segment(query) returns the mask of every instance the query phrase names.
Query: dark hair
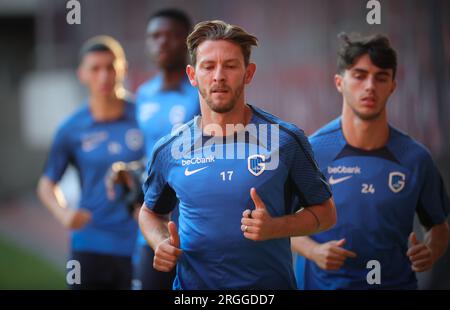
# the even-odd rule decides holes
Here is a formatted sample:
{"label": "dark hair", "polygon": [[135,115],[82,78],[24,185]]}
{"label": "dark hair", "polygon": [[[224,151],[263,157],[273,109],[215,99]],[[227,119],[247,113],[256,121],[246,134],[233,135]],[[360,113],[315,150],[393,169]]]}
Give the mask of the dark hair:
{"label": "dark hair", "polygon": [[196,63],[196,55],[198,46],[203,42],[207,40],[224,40],[232,42],[240,46],[244,57],[245,66],[249,65],[252,46],[258,46],[258,39],[254,36],[248,33],[241,27],[229,24],[219,20],[215,20],[213,21],[206,21],[198,23],[194,28],[194,29],[187,39],[187,46],[191,62],[195,67]]}
{"label": "dark hair", "polygon": [[126,58],[124,50],[120,43],[116,40],[109,36],[102,35],[93,37],[85,42],[81,48],[79,54],[80,64],[86,54],[93,52],[110,52],[115,56],[117,64],[121,66],[126,64]]}
{"label": "dark hair", "polygon": [[95,52],[109,52],[113,54],[115,58],[114,63],[114,67],[116,71],[117,75],[116,86],[116,93],[119,98],[125,98],[127,92],[123,85],[123,79],[125,78],[127,63],[125,53],[123,48],[119,42],[110,36],[100,35],[101,36],[96,36],[90,39],[85,42],[80,50],[79,57],[79,63],[81,64],[85,56],[90,53]]}
{"label": "dark hair", "polygon": [[357,34],[353,34],[350,36],[345,33],[342,33],[337,36],[342,41],[341,46],[338,52],[337,67],[338,74],[342,74],[347,69],[354,65],[357,60],[363,55],[368,54],[373,64],[383,69],[393,69],[393,80],[395,78],[397,67],[397,58],[396,51],[391,46],[388,38],[384,35],[380,34],[376,34],[364,37]]}
{"label": "dark hair", "polygon": [[151,15],[148,20],[147,24],[154,19],[159,17],[172,19],[173,20],[181,24],[185,29],[188,34],[191,30],[192,24],[190,19],[186,13],[180,10],[172,8],[166,8],[168,9],[163,9],[156,12]]}

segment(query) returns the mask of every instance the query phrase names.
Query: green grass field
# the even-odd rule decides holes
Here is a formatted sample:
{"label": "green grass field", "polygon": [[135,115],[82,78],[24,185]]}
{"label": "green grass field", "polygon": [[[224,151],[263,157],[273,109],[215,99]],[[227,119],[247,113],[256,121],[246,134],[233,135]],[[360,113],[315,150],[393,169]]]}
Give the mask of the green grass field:
{"label": "green grass field", "polygon": [[58,270],[58,268],[31,252],[18,247],[10,242],[0,238],[0,289],[66,289],[64,269]]}

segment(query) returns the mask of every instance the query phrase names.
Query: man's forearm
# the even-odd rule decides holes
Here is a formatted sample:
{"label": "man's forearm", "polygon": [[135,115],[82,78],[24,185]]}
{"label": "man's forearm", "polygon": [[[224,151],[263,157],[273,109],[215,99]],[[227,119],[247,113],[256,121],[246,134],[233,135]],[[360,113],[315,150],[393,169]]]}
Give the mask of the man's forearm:
{"label": "man's forearm", "polygon": [[37,194],[42,204],[49,210],[52,215],[60,221],[62,221],[65,209],[67,206],[64,196],[61,190],[57,186],[57,185],[53,183],[46,177],[41,177],[38,184],[37,190]]}
{"label": "man's forearm", "polygon": [[274,232],[275,238],[281,238],[295,236],[305,236],[327,230],[335,224],[336,218],[334,203],[331,198],[323,204],[309,207],[307,209],[303,209],[295,213],[295,214],[274,218]]}
{"label": "man's forearm", "polygon": [[149,209],[144,203],[140,210],[139,217],[139,225],[144,237],[152,248],[154,251],[158,244],[169,237],[169,233],[167,227],[169,219],[169,215],[161,215],[157,214]]}
{"label": "man's forearm", "polygon": [[318,245],[318,243],[312,239],[306,236],[298,236],[296,237],[292,237],[291,240],[291,247],[293,251],[301,255],[310,260],[312,260],[312,254],[311,254],[314,247]]}
{"label": "man's forearm", "polygon": [[427,234],[426,237],[426,243],[430,248],[432,252],[433,258],[434,261],[438,260],[445,252],[447,248],[449,240],[449,228],[447,222],[433,226]]}

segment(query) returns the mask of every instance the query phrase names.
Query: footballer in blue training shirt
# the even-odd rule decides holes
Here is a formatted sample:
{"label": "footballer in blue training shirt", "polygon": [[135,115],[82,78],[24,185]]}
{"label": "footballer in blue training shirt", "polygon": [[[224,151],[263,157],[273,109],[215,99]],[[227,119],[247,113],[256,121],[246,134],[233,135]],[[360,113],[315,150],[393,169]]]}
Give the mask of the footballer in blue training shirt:
{"label": "footballer in blue training shirt", "polygon": [[[191,86],[185,72],[187,61],[186,39],[191,29],[191,23],[189,17],[182,11],[175,9],[162,9],[151,16],[147,25],[147,43],[150,54],[159,71],[156,76],[139,87],[136,97],[137,113],[136,117],[144,138],[147,158],[150,158],[155,143],[161,138],[200,113],[198,94],[197,90]],[[153,269],[153,251],[144,239],[143,235],[139,232],[137,242],[137,260],[134,264],[133,277],[133,289],[171,289],[175,273],[164,273]],[[173,216],[176,221],[177,214],[175,211]]]}
{"label": "footballer in blue training shirt", "polygon": [[[116,188],[118,194],[114,200],[109,199],[105,185],[112,163],[121,161],[126,163],[142,159],[144,155],[144,143],[135,116],[135,105],[124,99],[123,81],[126,73],[126,61],[124,51],[118,42],[111,37],[99,36],[88,40],[81,50],[81,57],[78,73],[79,79],[89,89],[89,99],[79,110],[62,123],[56,133],[43,174],[38,185],[37,192],[41,201],[58,220],[67,228],[71,230],[71,259],[79,261],[81,269],[80,282],[69,286],[73,289],[129,289],[131,284],[131,256],[136,240],[137,224],[121,198],[121,188]],[[58,184],[68,165],[73,165],[77,170],[81,187],[81,200],[77,209],[69,208],[58,194]]]}
{"label": "footballer in blue training shirt", "polygon": [[[343,97],[342,115],[311,135],[310,141],[320,169],[331,185],[338,215],[337,225],[330,230],[308,237],[292,237],[293,249],[302,255],[297,258],[296,274],[299,288],[308,289],[417,289],[417,281],[415,273],[429,270],[446,250],[449,237],[447,218],[450,206],[443,182],[428,150],[421,144],[388,123],[386,105],[396,86],[395,78],[397,62],[396,53],[385,36],[381,35],[349,37],[342,33],[343,44],[338,56],[338,72],[335,78],[336,87]],[[420,241],[412,231],[415,212],[427,231],[425,239]],[[378,268],[377,274],[367,275],[373,268]]]}
{"label": "footballer in blue training shirt", "polygon": [[[192,85],[199,89],[201,114],[175,132],[161,139],[154,147],[144,188],[145,200],[139,215],[139,223],[144,236],[155,251],[153,266],[159,271],[169,272],[176,266],[177,274],[173,285],[175,289],[296,289],[289,236],[310,235],[330,228],[336,221],[334,205],[328,185],[317,167],[309,144],[303,132],[294,125],[287,123],[268,113],[245,103],[245,85],[250,83],[257,66],[250,62],[251,47],[257,45],[257,39],[240,28],[218,20],[198,23],[187,40],[191,63],[186,70]],[[168,217],[175,206],[179,199],[179,229]]]}
{"label": "footballer in blue training shirt", "polygon": [[[191,29],[191,23],[189,18],[183,11],[168,8],[157,11],[150,17],[147,26],[147,46],[151,57],[159,72],[155,77],[142,84],[137,91],[136,100],[136,117],[144,139],[147,158],[150,158],[152,149],[158,140],[200,113],[198,94],[197,90],[191,86],[185,72],[187,61],[186,39]],[[132,289],[137,290],[158,290],[171,289],[175,275],[175,271],[168,273],[158,271],[153,268],[153,259],[154,253],[139,230],[133,261],[133,272]],[[142,206],[143,198],[141,186],[142,178],[145,172],[145,163],[138,165],[121,165],[119,169],[115,169],[115,175],[110,176],[115,183],[122,183],[129,191],[128,199],[132,205],[138,201],[138,207]],[[175,208],[172,217],[176,221],[178,215]],[[123,178],[118,178],[118,174],[123,174]]]}

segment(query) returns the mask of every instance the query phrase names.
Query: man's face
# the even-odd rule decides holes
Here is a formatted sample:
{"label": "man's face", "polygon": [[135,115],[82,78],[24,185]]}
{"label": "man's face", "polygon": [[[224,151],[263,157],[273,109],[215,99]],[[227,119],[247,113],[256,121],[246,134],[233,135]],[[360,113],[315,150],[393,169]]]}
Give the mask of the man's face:
{"label": "man's face", "polygon": [[244,57],[241,48],[237,44],[223,40],[208,40],[201,43],[197,48],[196,63],[196,67],[188,66],[187,71],[190,81],[192,85],[198,87],[201,97],[211,110],[218,113],[226,113],[232,110],[237,103],[244,103],[244,85],[250,83],[256,68],[255,64],[250,64],[246,67],[244,61]]}
{"label": "man's face", "polygon": [[95,96],[99,96],[108,97],[114,94],[118,79],[123,79],[119,75],[116,69],[115,57],[111,52],[105,51],[101,51],[99,52],[88,52],[83,58],[78,70],[78,75],[81,82],[88,87],[91,94]]}
{"label": "man's face", "polygon": [[335,83],[338,90],[343,95],[344,103],[348,105],[356,116],[363,120],[372,120],[378,118],[385,110],[386,104],[389,97],[395,89],[396,83],[393,79],[393,69],[381,69],[373,64],[368,54],[365,54],[358,59],[352,67],[344,71],[342,75],[339,74],[335,76]]}
{"label": "man's face", "polygon": [[186,51],[187,53],[186,43],[187,31],[180,22],[178,22],[170,18],[162,17],[156,17],[151,20],[147,26],[147,46],[150,52],[150,54],[154,62],[161,68],[170,70],[173,69],[177,69],[184,66],[186,61]]}

